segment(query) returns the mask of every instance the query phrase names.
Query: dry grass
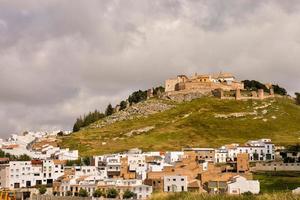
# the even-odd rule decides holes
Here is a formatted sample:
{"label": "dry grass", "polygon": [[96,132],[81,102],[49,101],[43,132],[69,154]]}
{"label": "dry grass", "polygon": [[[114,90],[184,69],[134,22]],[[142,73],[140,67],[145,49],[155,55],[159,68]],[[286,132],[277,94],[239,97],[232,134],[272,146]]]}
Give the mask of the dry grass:
{"label": "dry grass", "polygon": [[172,194],[160,193],[154,194],[150,200],[300,200],[300,196],[298,195],[292,195],[291,193],[285,192],[286,193],[281,192],[283,193],[274,193],[258,195],[242,195],[238,196],[222,195],[213,195],[194,193],[180,193]]}
{"label": "dry grass", "polygon": [[[79,150],[82,156],[86,156],[123,151],[132,148],[141,148],[146,151],[153,150],[163,151],[172,150],[178,150],[185,146],[198,147],[216,147],[233,142],[238,143],[243,143],[250,139],[267,138],[271,138],[276,144],[285,145],[291,144],[299,142],[300,134],[300,106],[296,106],[291,100],[280,98],[273,102],[271,100],[259,101],[247,101],[221,100],[214,98],[201,98],[190,102],[186,102],[179,104],[174,108],[169,110],[142,118],[117,122],[103,128],[87,128],[71,135],[62,138],[61,146]],[[258,119],[252,119],[256,116],[234,117],[225,119],[223,118],[216,118],[214,114],[225,114],[247,112],[253,112],[254,108],[268,103],[273,104],[267,108],[263,108],[258,110],[260,116],[268,120]],[[132,130],[143,128],[149,126],[156,126],[153,130],[139,135],[135,135],[131,137],[124,137],[124,133],[130,132]],[[264,109],[267,113],[261,114]]]}

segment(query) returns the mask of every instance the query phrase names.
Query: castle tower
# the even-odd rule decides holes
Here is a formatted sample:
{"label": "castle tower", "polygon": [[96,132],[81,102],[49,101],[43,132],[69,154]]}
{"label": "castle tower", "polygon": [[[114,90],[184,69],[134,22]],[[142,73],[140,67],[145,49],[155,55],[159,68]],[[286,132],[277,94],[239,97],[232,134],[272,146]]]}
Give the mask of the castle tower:
{"label": "castle tower", "polygon": [[147,99],[151,98],[152,96],[153,98],[153,88],[149,89],[147,91]]}
{"label": "castle tower", "polygon": [[236,100],[240,100],[241,98],[241,93],[240,89],[236,89],[235,98]]}
{"label": "castle tower", "polygon": [[257,98],[258,96],[256,91],[251,91],[251,95],[253,98]]}
{"label": "castle tower", "polygon": [[248,171],[249,171],[250,167],[249,166],[249,157],[248,153],[239,153],[241,154],[237,154],[237,169],[236,169],[238,173],[242,173],[240,172],[244,173]]}
{"label": "castle tower", "polygon": [[264,99],[264,90],[262,89],[258,89],[258,98],[260,99]]}
{"label": "castle tower", "polygon": [[273,97],[274,97],[274,89],[272,88],[270,88],[270,96]]}

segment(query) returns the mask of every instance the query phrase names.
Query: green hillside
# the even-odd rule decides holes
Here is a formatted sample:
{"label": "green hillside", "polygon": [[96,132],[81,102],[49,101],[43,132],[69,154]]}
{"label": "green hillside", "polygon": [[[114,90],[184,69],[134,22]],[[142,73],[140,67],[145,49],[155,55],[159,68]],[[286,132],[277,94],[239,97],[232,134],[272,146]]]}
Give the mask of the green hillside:
{"label": "green hillside", "polygon": [[[250,139],[271,138],[276,144],[285,145],[298,143],[300,140],[300,106],[295,105],[293,101],[287,98],[282,98],[270,99],[262,101],[251,100],[247,101],[223,100],[207,97],[188,102],[180,103],[166,102],[169,104],[174,104],[175,107],[165,111],[147,116],[117,122],[98,129],[97,126],[91,126],[73,134],[61,138],[60,146],[79,150],[82,156],[124,151],[128,149],[137,147],[147,151],[152,150],[178,150],[182,147],[218,147],[221,145],[231,143],[243,143]],[[148,127],[153,127],[147,132],[129,135],[125,133]],[[155,98],[150,101],[158,101]]]}

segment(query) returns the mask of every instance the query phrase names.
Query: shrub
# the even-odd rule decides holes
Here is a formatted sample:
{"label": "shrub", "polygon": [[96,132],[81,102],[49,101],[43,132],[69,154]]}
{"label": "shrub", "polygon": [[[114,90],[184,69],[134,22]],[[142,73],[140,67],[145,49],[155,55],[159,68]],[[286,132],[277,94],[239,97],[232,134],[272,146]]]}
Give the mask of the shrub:
{"label": "shrub", "polygon": [[118,195],[118,191],[116,189],[112,188],[113,189],[109,189],[107,192],[107,198],[116,198]]}
{"label": "shrub", "polygon": [[88,193],[85,189],[81,188],[79,191],[78,195],[81,197],[88,197]]}
{"label": "shrub", "polygon": [[72,192],[71,191],[67,191],[66,194],[66,196],[72,196]]}
{"label": "shrub", "polygon": [[296,97],[296,102],[299,106],[300,104],[300,93],[295,93]]}
{"label": "shrub", "polygon": [[100,189],[96,189],[93,194],[93,197],[99,197],[103,196],[103,194],[101,190]]}
{"label": "shrub", "polygon": [[39,192],[41,195],[42,195],[46,193],[47,189],[46,187],[42,185],[41,187],[40,185]]}
{"label": "shrub", "polygon": [[130,199],[134,197],[135,195],[136,194],[131,191],[127,190],[126,190],[123,195],[123,199]]}

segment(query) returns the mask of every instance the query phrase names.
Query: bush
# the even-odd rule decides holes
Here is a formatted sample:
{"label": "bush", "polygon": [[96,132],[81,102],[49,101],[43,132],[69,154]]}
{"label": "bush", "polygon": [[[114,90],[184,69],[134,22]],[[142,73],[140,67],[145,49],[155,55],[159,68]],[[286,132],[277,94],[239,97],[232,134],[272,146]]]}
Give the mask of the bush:
{"label": "bush", "polygon": [[130,105],[132,105],[132,103],[137,103],[143,101],[147,99],[147,91],[143,91],[139,90],[140,91],[133,92],[128,98],[128,102],[129,100]]}
{"label": "bush", "polygon": [[296,102],[299,106],[300,104],[300,93],[295,93],[296,97]]}
{"label": "bush", "polygon": [[97,197],[95,198],[100,197],[104,195],[100,189],[96,189],[93,194],[93,197]]}
{"label": "bush", "polygon": [[81,188],[79,191],[78,195],[81,197],[88,197],[88,193],[85,189]]}
{"label": "bush", "polygon": [[40,185],[39,192],[41,195],[42,195],[46,193],[47,189],[46,187],[42,185],[41,187]]}
{"label": "bush", "polygon": [[113,114],[114,110],[111,104],[109,104],[106,109],[105,114],[107,116],[109,116]]}
{"label": "bush", "polygon": [[116,189],[112,188],[113,189],[109,189],[107,192],[107,198],[116,198],[118,195],[118,191]]}
{"label": "bush", "polygon": [[72,192],[71,191],[67,191],[66,194],[66,196],[72,196]]}
{"label": "bush", "polygon": [[91,160],[90,157],[83,157],[82,160],[82,162],[85,166],[89,166],[91,164]]}
{"label": "bush", "polygon": [[249,191],[242,194],[244,196],[253,196],[252,192]]}
{"label": "bush", "polygon": [[135,195],[136,194],[129,190],[126,190],[123,195],[123,199],[130,199],[134,197]]}
{"label": "bush", "polygon": [[123,101],[120,102],[120,110],[124,110],[126,108],[127,104],[127,102],[123,100]]}
{"label": "bush", "polygon": [[272,85],[272,86],[274,90],[274,92],[275,94],[284,95],[282,96],[287,95],[287,93],[286,89],[281,87],[278,85]]}
{"label": "bush", "polygon": [[257,91],[258,89],[262,89],[266,92],[268,92],[268,91],[267,87],[263,84],[257,81],[253,80],[245,80],[241,82],[245,83],[244,84],[245,89],[252,91]]}
{"label": "bush", "polygon": [[90,125],[90,124],[95,122],[105,117],[106,116],[102,113],[101,113],[97,110],[93,111],[95,112],[90,112],[86,115],[84,115],[82,119],[81,115],[80,117],[76,119],[76,121],[73,126],[73,132],[76,132],[80,130],[80,128]]}

